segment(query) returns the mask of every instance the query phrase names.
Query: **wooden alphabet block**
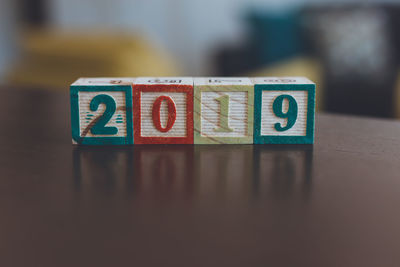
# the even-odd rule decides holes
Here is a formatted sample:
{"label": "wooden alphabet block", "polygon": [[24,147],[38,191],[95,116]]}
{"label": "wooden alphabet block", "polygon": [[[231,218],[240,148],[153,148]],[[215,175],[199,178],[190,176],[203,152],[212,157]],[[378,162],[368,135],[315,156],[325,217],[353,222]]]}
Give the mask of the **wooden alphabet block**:
{"label": "wooden alphabet block", "polygon": [[255,102],[254,119],[254,144],[314,144],[314,126],[315,104],[315,84],[306,78],[300,77],[285,77],[281,78],[269,77],[263,78],[254,78],[255,89],[254,104]]}
{"label": "wooden alphabet block", "polygon": [[71,117],[72,141],[74,144],[97,145],[120,145],[133,144],[132,101],[132,85],[135,79],[131,78],[81,78],[71,85],[70,89],[71,105]]}
{"label": "wooden alphabet block", "polygon": [[140,78],[136,79],[133,89],[134,117],[134,134],[135,144],[193,144],[193,78],[180,77],[156,78],[149,77],[147,78]]}
{"label": "wooden alphabet block", "polygon": [[195,144],[249,144],[253,143],[253,114],[254,88],[250,78],[195,78],[194,81],[194,141]]}

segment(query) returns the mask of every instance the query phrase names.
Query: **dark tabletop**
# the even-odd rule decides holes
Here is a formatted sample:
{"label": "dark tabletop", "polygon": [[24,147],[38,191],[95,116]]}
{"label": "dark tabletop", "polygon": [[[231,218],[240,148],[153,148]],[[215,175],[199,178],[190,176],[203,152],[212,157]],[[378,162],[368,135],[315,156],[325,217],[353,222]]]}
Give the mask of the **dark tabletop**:
{"label": "dark tabletop", "polygon": [[329,115],[317,115],[315,145],[255,145],[167,145],[112,147],[77,147],[71,145],[68,93],[60,93],[2,88],[0,95],[0,266],[35,266],[46,267],[69,266],[219,266],[352,266],[400,266],[400,122],[385,120]]}

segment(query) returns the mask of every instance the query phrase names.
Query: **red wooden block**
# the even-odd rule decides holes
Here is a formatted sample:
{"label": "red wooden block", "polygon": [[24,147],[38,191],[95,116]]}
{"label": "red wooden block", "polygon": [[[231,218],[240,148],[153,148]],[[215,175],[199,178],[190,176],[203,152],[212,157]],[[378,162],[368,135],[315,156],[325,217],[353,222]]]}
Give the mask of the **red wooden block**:
{"label": "red wooden block", "polygon": [[133,104],[134,134],[134,144],[193,144],[193,78],[168,78],[138,78],[133,87]]}

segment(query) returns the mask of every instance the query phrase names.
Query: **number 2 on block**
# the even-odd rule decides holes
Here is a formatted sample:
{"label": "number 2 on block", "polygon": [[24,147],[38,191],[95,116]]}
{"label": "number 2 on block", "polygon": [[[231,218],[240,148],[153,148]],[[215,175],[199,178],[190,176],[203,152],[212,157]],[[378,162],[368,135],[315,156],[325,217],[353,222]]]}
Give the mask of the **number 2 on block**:
{"label": "number 2 on block", "polygon": [[219,126],[213,130],[216,132],[231,132],[234,130],[229,127],[229,95],[224,95],[215,99],[218,103],[219,102],[220,109],[220,113]]}
{"label": "number 2 on block", "polygon": [[91,133],[95,135],[113,135],[118,133],[118,129],[119,128],[110,126],[108,127],[105,126],[110,120],[114,114],[116,110],[116,105],[115,101],[111,96],[103,94],[95,96],[91,101],[90,104],[90,110],[93,111],[97,111],[100,104],[104,104],[106,107],[104,113],[97,119],[93,122],[95,123],[91,129]]}
{"label": "number 2 on block", "polygon": [[[296,100],[290,95],[280,95],[274,100],[273,105],[273,111],[274,113],[277,117],[287,119],[287,121],[286,126],[283,127],[281,123],[276,123],[274,126],[275,129],[280,132],[286,131],[293,127],[296,122],[298,114],[298,106]],[[288,106],[288,108],[286,112],[283,111],[283,103],[286,99]]]}

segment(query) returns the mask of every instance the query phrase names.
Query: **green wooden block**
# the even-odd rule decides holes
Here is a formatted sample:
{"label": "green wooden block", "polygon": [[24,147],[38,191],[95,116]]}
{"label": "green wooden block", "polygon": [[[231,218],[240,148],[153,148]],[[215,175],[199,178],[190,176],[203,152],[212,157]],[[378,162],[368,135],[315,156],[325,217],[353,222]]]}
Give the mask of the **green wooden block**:
{"label": "green wooden block", "polygon": [[81,78],[71,85],[70,89],[71,105],[71,118],[72,140],[73,144],[94,145],[122,145],[133,144],[132,99],[132,85],[135,79],[133,78]]}
{"label": "green wooden block", "polygon": [[255,94],[254,99],[255,106],[254,115],[254,144],[314,144],[314,138],[315,97],[315,84],[309,80],[303,77],[285,77],[281,78],[269,77],[263,78],[253,78]]}
{"label": "green wooden block", "polygon": [[194,144],[253,144],[253,118],[254,88],[253,84],[249,78],[237,77],[239,78],[194,78]]}

